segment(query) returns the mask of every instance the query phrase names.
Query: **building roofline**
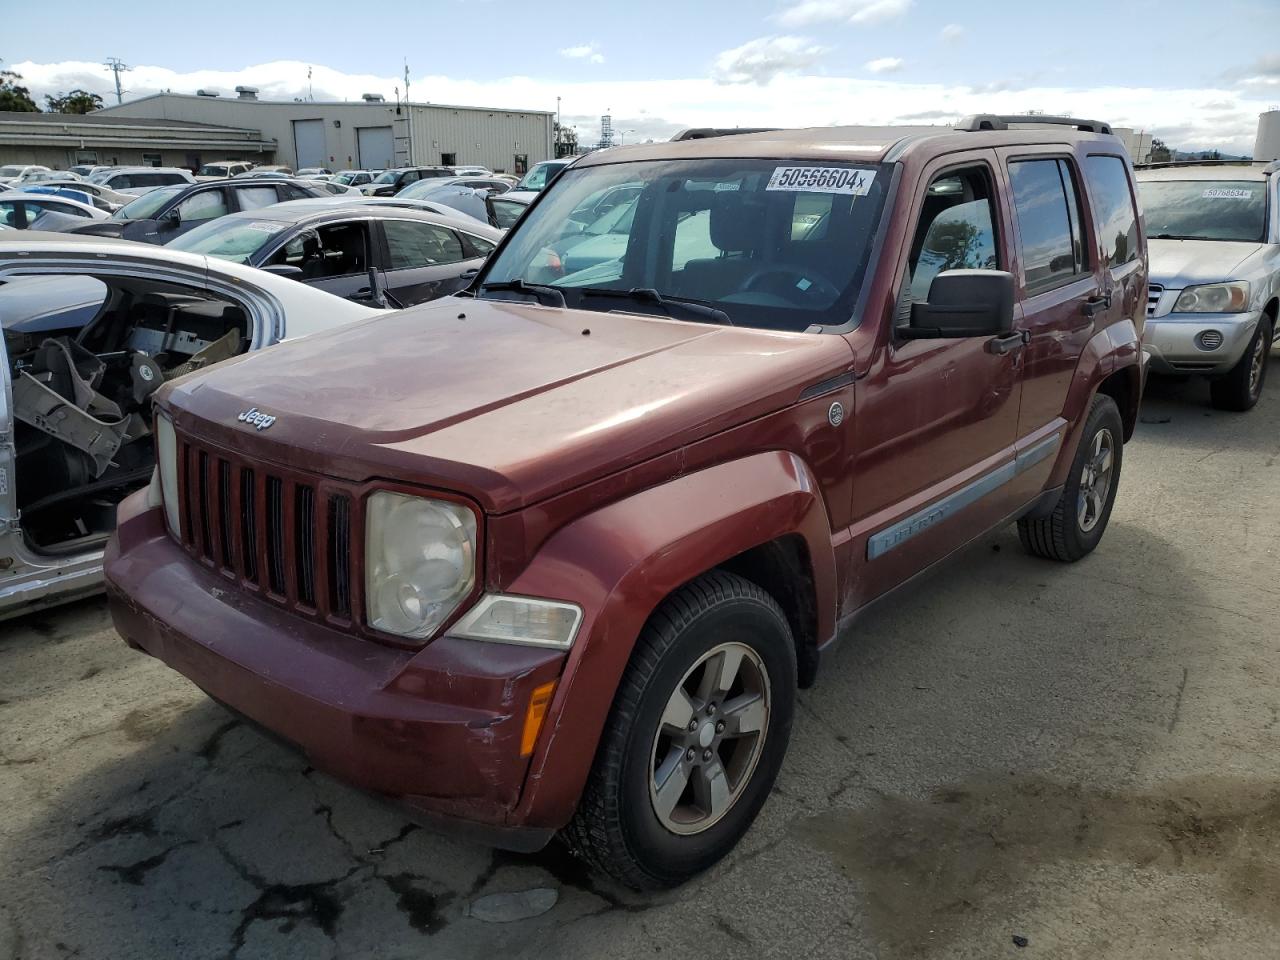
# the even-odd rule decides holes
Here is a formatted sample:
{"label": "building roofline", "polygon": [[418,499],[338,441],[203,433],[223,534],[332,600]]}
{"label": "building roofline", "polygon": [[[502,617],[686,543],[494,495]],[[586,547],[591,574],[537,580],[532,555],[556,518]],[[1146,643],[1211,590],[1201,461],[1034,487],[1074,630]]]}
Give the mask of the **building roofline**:
{"label": "building roofline", "polygon": [[[283,106],[292,107],[315,106],[346,106],[395,108],[396,100],[371,101],[353,100],[318,100],[298,101],[292,100],[242,99],[236,96],[218,97],[208,97],[183,93],[154,93],[116,105],[106,106],[87,116],[102,113],[107,114],[130,105],[159,98],[168,98],[262,106]],[[507,107],[479,106],[417,101],[400,101],[400,106],[424,107],[497,113],[517,113],[547,116],[555,116],[555,111]]]}

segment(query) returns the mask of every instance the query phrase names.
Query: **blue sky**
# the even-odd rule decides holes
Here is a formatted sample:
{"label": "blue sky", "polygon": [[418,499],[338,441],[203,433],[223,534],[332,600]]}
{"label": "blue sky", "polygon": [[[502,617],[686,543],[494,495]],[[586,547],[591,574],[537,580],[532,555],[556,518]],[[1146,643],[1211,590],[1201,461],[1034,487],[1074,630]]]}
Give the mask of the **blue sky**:
{"label": "blue sky", "polygon": [[[38,95],[80,85],[108,95],[111,77],[96,64],[114,54],[137,68],[125,80],[133,94],[250,82],[274,97],[305,94],[307,64],[318,96],[352,98],[372,88],[391,96],[406,57],[412,70],[414,99],[553,109],[562,95],[566,118],[592,137],[598,115],[612,108],[616,127],[634,130],[632,137],[659,136],[678,126],[942,120],[972,110],[1070,109],[1153,131],[1180,146],[1250,147],[1257,112],[1280,100],[1280,0],[1222,0],[1211,5],[1183,0],[945,3],[934,0],[740,0],[734,2],[536,3],[501,0],[439,0],[364,6],[351,3],[261,4],[245,15],[219,16],[206,6],[134,0],[117,6],[109,39],[94,30],[24,30],[0,41],[4,66],[20,70]],[[59,0],[60,15],[69,23],[102,21],[101,1]],[[0,16],[21,18],[31,0],[0,0]]]}

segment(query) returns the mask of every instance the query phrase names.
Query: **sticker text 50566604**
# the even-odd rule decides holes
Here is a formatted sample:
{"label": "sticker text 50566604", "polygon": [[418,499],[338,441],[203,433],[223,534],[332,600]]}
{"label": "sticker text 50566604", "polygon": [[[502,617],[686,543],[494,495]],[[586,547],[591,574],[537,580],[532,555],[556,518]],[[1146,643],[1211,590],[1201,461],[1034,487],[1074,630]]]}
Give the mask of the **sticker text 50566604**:
{"label": "sticker text 50566604", "polygon": [[771,190],[834,193],[861,196],[868,195],[877,171],[844,167],[791,166],[779,166],[774,171],[766,187]]}

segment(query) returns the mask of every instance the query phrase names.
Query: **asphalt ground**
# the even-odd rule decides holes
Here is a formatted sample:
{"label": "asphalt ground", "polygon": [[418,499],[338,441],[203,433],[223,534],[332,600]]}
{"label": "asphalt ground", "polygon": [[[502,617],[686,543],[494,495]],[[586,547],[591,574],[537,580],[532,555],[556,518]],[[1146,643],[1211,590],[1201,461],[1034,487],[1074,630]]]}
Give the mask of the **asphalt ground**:
{"label": "asphalt ground", "polygon": [[787,759],[771,800],[739,848],[713,871],[675,891],[641,896],[591,874],[555,847],[534,856],[507,854],[418,829],[398,812],[312,770],[302,758],[232,718],[179,675],[119,642],[99,599],[0,624],[0,957],[27,958],[582,958],[724,957],[889,958],[1267,958],[1280,952],[1280,367],[1260,406],[1247,415],[1211,411],[1204,383],[1153,383],[1125,458],[1118,503],[1099,551],[1074,567],[1024,556],[1012,528],[990,537],[903,598],[864,620],[827,661],[816,688],[803,692]]}

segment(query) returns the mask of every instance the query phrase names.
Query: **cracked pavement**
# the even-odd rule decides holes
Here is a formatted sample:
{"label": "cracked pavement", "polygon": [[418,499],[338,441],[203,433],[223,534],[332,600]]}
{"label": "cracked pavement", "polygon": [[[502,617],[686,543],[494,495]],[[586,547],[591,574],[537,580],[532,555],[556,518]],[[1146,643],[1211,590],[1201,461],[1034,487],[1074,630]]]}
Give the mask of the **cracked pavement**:
{"label": "cracked pavement", "polygon": [[[1024,557],[1011,528],[995,535],[856,627],[825,663],[817,688],[802,693],[788,756],[771,801],[738,850],[711,872],[675,892],[641,896],[591,874],[555,846],[533,857],[498,852],[418,828],[397,811],[313,770],[303,758],[235,720],[174,672],[122,645],[97,599],[0,625],[0,958],[352,958],[635,957],[988,958],[1006,956],[1144,958],[1273,956],[1280,929],[1280,526],[1274,491],[1280,486],[1280,380],[1274,379],[1261,405],[1247,416],[1211,411],[1204,384],[1153,384],[1136,440],[1126,448],[1118,507],[1098,553],[1071,568]],[[468,913],[478,897],[538,888],[557,892],[550,911],[516,923],[490,923]]]}

